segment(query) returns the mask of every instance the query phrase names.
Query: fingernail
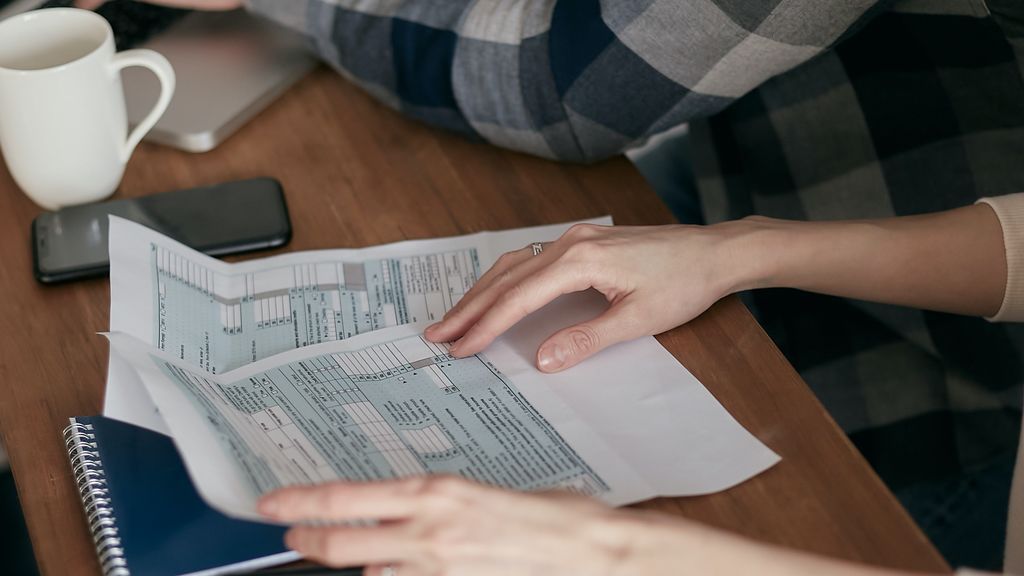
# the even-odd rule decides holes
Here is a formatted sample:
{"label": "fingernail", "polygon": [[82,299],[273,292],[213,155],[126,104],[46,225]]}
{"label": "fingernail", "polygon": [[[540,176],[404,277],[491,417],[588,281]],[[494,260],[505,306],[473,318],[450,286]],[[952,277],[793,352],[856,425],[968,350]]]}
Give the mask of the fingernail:
{"label": "fingernail", "polygon": [[557,370],[565,364],[566,356],[564,348],[557,344],[554,343],[543,346],[538,353],[538,366],[541,371],[550,372]]}
{"label": "fingernail", "polygon": [[451,344],[450,343],[449,350],[448,350],[450,355],[455,356],[462,340],[462,338],[460,338],[460,339]]}
{"label": "fingernail", "polygon": [[441,322],[437,322],[426,327],[425,332],[427,334],[429,334],[435,331],[440,326]]}

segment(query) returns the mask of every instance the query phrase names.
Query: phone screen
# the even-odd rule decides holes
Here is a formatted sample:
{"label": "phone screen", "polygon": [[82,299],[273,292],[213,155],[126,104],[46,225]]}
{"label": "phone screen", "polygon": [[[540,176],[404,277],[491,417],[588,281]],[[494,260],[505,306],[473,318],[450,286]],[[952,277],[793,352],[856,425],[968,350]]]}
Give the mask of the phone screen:
{"label": "phone screen", "polygon": [[32,223],[37,277],[45,283],[105,274],[109,268],[107,239],[108,215],[116,215],[149,227],[196,249],[212,255],[221,255],[275,247],[285,244],[290,238],[291,229],[281,186],[276,180],[266,178],[233,182],[136,198],[66,208],[55,212],[43,213]]}

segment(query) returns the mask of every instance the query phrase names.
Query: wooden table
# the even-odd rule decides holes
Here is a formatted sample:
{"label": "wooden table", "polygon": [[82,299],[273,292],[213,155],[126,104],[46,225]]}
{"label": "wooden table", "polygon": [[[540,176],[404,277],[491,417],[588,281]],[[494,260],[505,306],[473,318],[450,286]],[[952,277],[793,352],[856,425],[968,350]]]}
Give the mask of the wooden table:
{"label": "wooden table", "polygon": [[[470,142],[400,117],[326,69],[319,69],[211,154],[193,155],[151,145],[141,145],[131,162],[118,196],[133,196],[268,174],[283,181],[296,234],[288,250],[364,246],[407,239],[424,238],[558,222],[610,214],[621,224],[657,224],[671,222],[671,215],[623,157],[592,167],[561,165]],[[730,297],[690,324],[658,337],[662,344],[687,366],[742,424],[783,457],[781,464],[736,488],[713,496],[656,500],[641,505],[692,518],[770,542],[839,557],[907,569],[948,571],[948,567],[738,300]],[[40,570],[44,574],[95,574],[98,568],[60,436],[68,417],[100,413],[107,354],[106,342],[94,334],[108,327],[109,290],[105,279],[52,287],[39,286],[33,279],[28,225],[39,211],[0,169],[0,430],[9,455]]]}

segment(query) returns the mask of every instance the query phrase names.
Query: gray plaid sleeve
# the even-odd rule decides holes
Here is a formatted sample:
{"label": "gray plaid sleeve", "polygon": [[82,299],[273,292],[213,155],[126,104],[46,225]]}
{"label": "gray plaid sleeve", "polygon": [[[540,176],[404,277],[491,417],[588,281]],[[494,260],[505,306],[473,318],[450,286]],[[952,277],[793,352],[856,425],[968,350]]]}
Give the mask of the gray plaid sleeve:
{"label": "gray plaid sleeve", "polygon": [[712,115],[770,78],[803,63],[832,45],[880,0],[533,0],[249,0],[249,9],[305,33],[322,58],[377,97],[414,118],[484,139],[497,145],[546,157],[574,161],[592,161],[614,155],[651,135],[694,118]]}

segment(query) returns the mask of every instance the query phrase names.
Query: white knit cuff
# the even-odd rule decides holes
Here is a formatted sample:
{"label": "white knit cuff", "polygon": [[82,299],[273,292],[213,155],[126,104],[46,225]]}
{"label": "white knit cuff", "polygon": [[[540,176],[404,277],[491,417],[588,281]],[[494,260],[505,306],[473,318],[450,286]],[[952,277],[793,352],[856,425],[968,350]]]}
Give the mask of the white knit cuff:
{"label": "white knit cuff", "polygon": [[997,313],[987,320],[994,322],[1024,322],[1024,193],[979,199],[978,203],[987,204],[994,210],[1001,224],[1006,255],[1007,271],[1007,279],[1003,301]]}

